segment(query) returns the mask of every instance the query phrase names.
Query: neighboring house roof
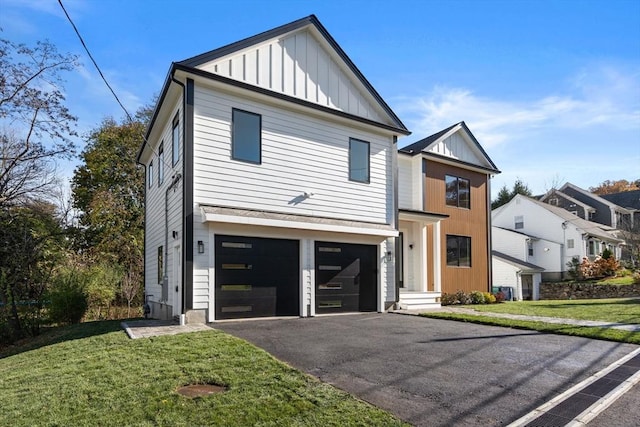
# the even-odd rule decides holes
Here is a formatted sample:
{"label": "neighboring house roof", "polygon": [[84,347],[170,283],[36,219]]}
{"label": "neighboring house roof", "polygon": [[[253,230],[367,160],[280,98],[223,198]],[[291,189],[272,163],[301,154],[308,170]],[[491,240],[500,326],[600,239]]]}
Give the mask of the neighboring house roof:
{"label": "neighboring house roof", "polygon": [[623,192],[610,194],[599,196],[610,202],[627,209],[634,210],[640,210],[640,190],[635,190]]}
{"label": "neighboring house roof", "polygon": [[500,259],[510,264],[523,270],[534,271],[544,271],[544,268],[541,267],[534,264],[523,261],[516,258],[494,250],[490,253],[495,257]]}
{"label": "neighboring house roof", "polygon": [[576,227],[589,234],[604,239],[622,243],[623,241],[617,238],[608,231],[615,231],[615,229],[608,226],[583,219],[562,208],[558,207],[521,195],[517,195],[516,197],[523,197],[540,206],[568,222],[572,223]]}
{"label": "neighboring house roof", "polygon": [[561,192],[567,188],[570,188],[604,204],[608,206],[614,210],[622,210],[627,212],[627,210],[616,204],[597,195],[568,182],[567,181],[560,189]]}
{"label": "neighboring house roof", "polygon": [[552,189],[544,195],[536,199],[541,201],[545,201],[550,198],[554,195],[558,195],[575,204],[582,206],[587,212],[591,211],[595,211],[596,209],[589,205],[576,199],[569,195],[561,191],[556,189]]}
{"label": "neighboring house roof", "polygon": [[[425,154],[434,157],[456,162],[488,171],[494,173],[500,173],[496,166],[471,132],[464,121],[462,121],[405,147],[398,150],[399,153],[414,156],[421,154]],[[434,147],[455,133],[460,131],[464,132],[471,142],[472,147],[480,159],[486,166],[472,163],[452,157],[439,154],[429,151]]]}
{"label": "neighboring house roof", "polygon": [[538,237],[525,233],[515,230],[503,227],[496,226],[492,226],[492,228],[500,229],[506,231],[518,234],[523,236],[529,238],[536,240],[546,240],[539,237]]}

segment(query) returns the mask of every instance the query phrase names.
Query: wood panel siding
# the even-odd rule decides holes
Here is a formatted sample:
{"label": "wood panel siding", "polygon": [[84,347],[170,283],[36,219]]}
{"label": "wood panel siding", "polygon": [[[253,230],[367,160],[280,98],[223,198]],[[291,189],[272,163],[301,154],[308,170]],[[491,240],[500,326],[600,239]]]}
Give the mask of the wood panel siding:
{"label": "wood panel siding", "polygon": [[[196,203],[268,211],[388,224],[393,223],[393,174],[391,170],[393,145],[392,137],[306,115],[197,85],[196,90],[194,153],[194,190]],[[231,160],[231,117],[232,107],[262,115],[262,163],[257,165]],[[349,138],[356,138],[370,143],[370,183],[350,182],[348,158]],[[314,195],[305,199],[304,192],[310,192]]]}
{"label": "wood panel siding", "polygon": [[[489,291],[489,266],[490,258],[488,248],[488,212],[487,207],[488,175],[461,168],[424,159],[426,163],[425,184],[425,203],[424,210],[449,215],[448,219],[442,222],[441,227],[442,255],[442,293],[452,293],[458,290],[469,292],[474,290]],[[457,267],[447,266],[446,241],[446,235],[466,236],[471,238],[471,267]],[[455,176],[469,180],[471,188],[470,201],[470,209],[447,206],[445,200],[445,175]]]}
{"label": "wood panel siding", "polygon": [[336,54],[309,29],[304,29],[279,38],[272,39],[259,46],[254,46],[219,59],[200,65],[199,69],[271,90],[380,122],[385,115],[376,104],[355,81],[353,74],[346,68]]}

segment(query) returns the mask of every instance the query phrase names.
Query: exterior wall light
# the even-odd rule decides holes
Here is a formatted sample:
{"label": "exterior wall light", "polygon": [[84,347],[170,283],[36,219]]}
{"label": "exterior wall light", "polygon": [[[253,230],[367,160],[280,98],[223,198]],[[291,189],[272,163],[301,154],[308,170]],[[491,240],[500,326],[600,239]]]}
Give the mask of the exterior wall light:
{"label": "exterior wall light", "polygon": [[202,240],[199,240],[197,243],[198,252],[199,254],[203,254],[204,252],[204,244]]}

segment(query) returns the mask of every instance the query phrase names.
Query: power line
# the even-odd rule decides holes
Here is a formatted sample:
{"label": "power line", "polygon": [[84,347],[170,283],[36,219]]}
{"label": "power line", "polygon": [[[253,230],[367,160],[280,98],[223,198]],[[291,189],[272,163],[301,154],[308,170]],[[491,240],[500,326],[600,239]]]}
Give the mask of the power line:
{"label": "power line", "polygon": [[97,63],[93,57],[78,30],[64,6],[61,0],[58,0],[58,2],[65,14],[68,20],[72,26],[80,41],[86,52],[96,68],[105,84],[109,89],[120,106],[125,113],[130,122],[134,121],[131,116],[120,100],[111,86],[106,79]]}

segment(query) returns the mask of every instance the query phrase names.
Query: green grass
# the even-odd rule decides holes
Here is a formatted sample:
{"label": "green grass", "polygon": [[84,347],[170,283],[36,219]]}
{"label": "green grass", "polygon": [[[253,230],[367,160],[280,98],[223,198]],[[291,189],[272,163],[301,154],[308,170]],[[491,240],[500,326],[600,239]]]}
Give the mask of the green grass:
{"label": "green grass", "polygon": [[[78,426],[89,425],[112,426],[132,425],[189,426],[336,426],[405,425],[391,415],[274,359],[267,353],[246,342],[219,331],[209,331],[136,340],[131,340],[120,330],[118,321],[87,323],[53,330],[20,346],[7,349],[0,356],[0,425],[25,426]],[[229,387],[227,392],[191,400],[176,393],[177,387],[191,383],[215,383]]]}
{"label": "green grass", "polygon": [[632,324],[640,324],[640,299],[598,299],[596,300],[564,300],[508,302],[501,304],[472,305],[464,306],[482,312],[490,312],[552,317],[567,318],[583,320],[592,320]]}
{"label": "green grass", "polygon": [[634,282],[634,278],[631,276],[624,276],[622,277],[615,277],[607,278],[593,283],[596,283],[594,284],[609,285],[632,285]]}
{"label": "green grass", "polygon": [[432,313],[422,313],[421,316],[425,317],[459,321],[520,329],[533,330],[541,332],[584,337],[589,338],[635,344],[640,344],[640,333],[604,328],[587,327],[546,323],[535,321],[525,321],[492,317],[487,316],[440,312],[434,312]]}

